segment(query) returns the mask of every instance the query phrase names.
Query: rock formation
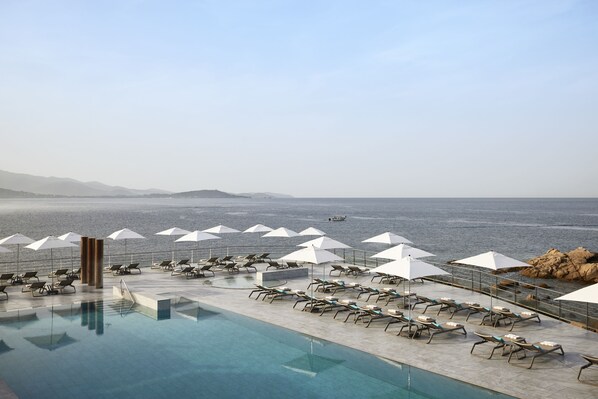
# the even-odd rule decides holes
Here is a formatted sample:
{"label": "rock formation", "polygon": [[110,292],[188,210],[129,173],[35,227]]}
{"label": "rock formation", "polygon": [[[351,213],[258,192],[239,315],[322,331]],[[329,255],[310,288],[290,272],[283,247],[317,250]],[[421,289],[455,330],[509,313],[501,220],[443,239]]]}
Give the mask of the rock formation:
{"label": "rock formation", "polygon": [[525,268],[520,271],[523,276],[538,278],[554,278],[571,281],[575,280],[589,282],[598,282],[598,254],[591,252],[584,248],[580,247],[567,253],[560,252],[559,250],[552,248],[542,255],[526,262],[533,266]]}

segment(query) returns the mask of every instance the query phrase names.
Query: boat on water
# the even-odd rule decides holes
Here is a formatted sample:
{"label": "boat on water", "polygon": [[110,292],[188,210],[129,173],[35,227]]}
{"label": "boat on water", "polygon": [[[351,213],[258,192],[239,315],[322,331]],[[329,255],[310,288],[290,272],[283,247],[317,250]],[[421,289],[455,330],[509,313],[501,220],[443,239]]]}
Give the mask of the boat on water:
{"label": "boat on water", "polygon": [[336,215],[328,218],[329,221],[344,221],[346,220],[346,216]]}

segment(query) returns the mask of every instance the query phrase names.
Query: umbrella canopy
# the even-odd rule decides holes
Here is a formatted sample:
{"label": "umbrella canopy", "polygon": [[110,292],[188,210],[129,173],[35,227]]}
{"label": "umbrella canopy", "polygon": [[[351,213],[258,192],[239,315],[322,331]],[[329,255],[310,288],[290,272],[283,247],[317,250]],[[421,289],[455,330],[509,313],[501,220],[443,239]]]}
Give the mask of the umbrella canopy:
{"label": "umbrella canopy", "polygon": [[222,225],[218,225],[211,228],[203,230],[201,231],[208,233],[220,234],[235,233],[239,233],[240,231],[236,229],[232,228]]}
{"label": "umbrella canopy", "polygon": [[10,351],[14,349],[14,348],[9,347],[5,342],[4,340],[0,340],[0,354],[2,354]]}
{"label": "umbrella canopy", "polygon": [[[195,242],[199,243],[201,241],[215,239],[219,239],[221,238],[212,234],[197,230],[183,236],[175,241],[176,242]],[[194,253],[192,250],[191,260],[193,263],[193,257]]]}
{"label": "umbrella canopy", "polygon": [[314,239],[298,245],[296,246],[304,247],[308,247],[312,246],[319,249],[332,249],[351,248],[351,247],[343,243],[328,237],[320,237],[315,239]]}
{"label": "umbrella canopy", "polygon": [[34,242],[24,247],[30,249],[37,251],[39,250],[50,249],[51,253],[51,272],[53,273],[54,270],[53,265],[53,250],[59,248],[73,247],[77,247],[77,245],[67,241],[62,240],[54,236],[49,236]]}
{"label": "umbrella canopy", "polygon": [[288,229],[284,227],[279,228],[271,231],[262,236],[263,237],[265,238],[270,237],[287,237],[285,238],[296,237],[300,235],[296,232],[292,230]]}
{"label": "umbrella canopy", "polygon": [[30,244],[34,242],[34,240],[30,238],[19,233],[6,237],[0,240],[0,245],[17,245],[17,276],[19,273],[19,269],[20,261],[19,263],[20,251],[20,245],[25,244]]}
{"label": "umbrella canopy", "polygon": [[414,247],[404,244],[400,244],[395,246],[371,256],[373,258],[379,258],[397,260],[401,259],[407,256],[411,256],[413,258],[418,258],[432,256],[436,256],[433,254]]}
{"label": "umbrella canopy", "polygon": [[107,237],[108,238],[115,240],[141,239],[144,239],[145,237],[127,228],[125,228],[114,232]]}
{"label": "umbrella canopy", "polygon": [[267,232],[265,233],[272,231],[273,229],[269,227],[262,224],[257,224],[243,231],[243,233],[256,233]]}
{"label": "umbrella canopy", "polygon": [[42,349],[50,350],[51,351],[70,344],[77,342],[77,340],[71,337],[65,332],[63,333],[58,333],[45,335],[41,336],[31,337],[25,337],[25,339],[38,347]]}
{"label": "umbrella canopy", "polygon": [[308,227],[310,228],[305,229],[300,232],[299,231],[299,235],[306,236],[322,236],[326,235],[326,233],[320,230],[313,227]]}
{"label": "umbrella canopy", "polygon": [[0,253],[7,253],[12,251],[8,249],[0,246]]}
{"label": "umbrella canopy", "polygon": [[572,292],[563,296],[556,298],[556,300],[564,300],[581,302],[592,303],[598,303],[598,284],[594,284]]}
{"label": "umbrella canopy", "polygon": [[67,241],[62,240],[57,237],[53,236],[49,236],[34,242],[26,246],[25,248],[31,249],[36,251],[40,250],[49,249],[63,248],[68,247],[76,247],[77,245]]}
{"label": "umbrella canopy", "polygon": [[408,244],[412,244],[412,242],[405,238],[396,234],[390,232],[386,232],[381,234],[367,239],[361,242],[368,243],[380,243],[392,245],[404,243]]}
{"label": "umbrella canopy", "polygon": [[434,275],[445,275],[449,273],[435,266],[412,257],[408,256],[401,259],[390,262],[377,267],[371,270],[373,272],[378,272],[401,277],[407,280],[411,280]]}
{"label": "umbrella canopy", "polygon": [[71,242],[80,242],[82,237],[80,234],[72,232],[69,232],[65,234],[58,237],[60,239],[64,241]]}
{"label": "umbrella canopy", "polygon": [[[156,233],[156,235],[171,236],[181,236],[186,235],[191,233],[190,231],[178,228],[179,227],[172,227],[172,228]],[[172,259],[172,261],[174,261],[175,253],[175,248],[176,242],[173,242]]]}
{"label": "umbrella canopy", "polygon": [[529,264],[503,255],[494,251],[490,251],[485,253],[464,259],[454,261],[451,263],[456,263],[486,268],[494,270],[497,270],[505,268],[520,267],[529,267]]}
{"label": "umbrella canopy", "polygon": [[289,254],[282,257],[281,259],[286,261],[290,261],[305,262],[313,264],[320,264],[328,262],[341,261],[344,259],[326,250],[316,248],[311,246],[293,252]]}
{"label": "umbrella canopy", "polygon": [[185,235],[190,233],[190,231],[186,230],[176,227],[172,227],[172,228],[156,233],[156,235],[173,236]]}

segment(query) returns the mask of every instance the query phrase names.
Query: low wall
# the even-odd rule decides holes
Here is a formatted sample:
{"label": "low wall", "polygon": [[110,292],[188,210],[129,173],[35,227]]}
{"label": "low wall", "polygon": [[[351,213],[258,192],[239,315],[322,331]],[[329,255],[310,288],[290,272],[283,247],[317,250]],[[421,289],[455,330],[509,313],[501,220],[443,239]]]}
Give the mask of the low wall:
{"label": "low wall", "polygon": [[263,284],[264,282],[276,280],[286,280],[294,278],[303,278],[308,276],[309,272],[308,268],[303,267],[299,268],[292,268],[273,270],[264,271],[258,272],[256,277],[258,284]]}
{"label": "low wall", "polygon": [[[132,292],[131,294],[136,304],[144,308],[141,312],[153,318],[162,319],[170,317],[170,311],[171,299],[164,296],[148,292],[143,291],[141,292]],[[119,287],[113,285],[113,296],[123,299],[129,299],[126,294],[124,296]]]}

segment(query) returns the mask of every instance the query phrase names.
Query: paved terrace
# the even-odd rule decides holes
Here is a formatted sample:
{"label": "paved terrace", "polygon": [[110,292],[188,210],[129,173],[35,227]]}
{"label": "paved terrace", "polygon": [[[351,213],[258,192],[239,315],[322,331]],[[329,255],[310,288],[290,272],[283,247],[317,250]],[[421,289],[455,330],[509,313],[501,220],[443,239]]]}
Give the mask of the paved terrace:
{"label": "paved terrace", "polygon": [[[532,342],[547,340],[560,343],[566,352],[564,357],[555,353],[537,358],[532,370],[527,369],[530,359],[512,360],[511,364],[497,350],[491,360],[486,359],[492,348],[490,344],[478,345],[474,353],[470,355],[471,346],[478,340],[473,331],[485,331],[499,336],[509,332],[507,327],[480,326],[481,315],[473,315],[467,323],[463,312],[457,314],[452,320],[466,325],[468,336],[450,333],[437,336],[428,345],[426,336],[413,340],[395,335],[401,325],[391,325],[388,332],[383,331],[386,325],[384,321],[373,322],[367,330],[361,323],[343,322],[344,318],[333,319],[334,312],[327,312],[321,317],[316,314],[293,309],[294,300],[288,299],[275,300],[272,304],[247,298],[250,290],[217,288],[205,283],[214,279],[188,279],[158,270],[144,268],[142,273],[123,277],[132,292],[147,291],[176,299],[181,296],[279,326],[344,345],[366,352],[520,398],[598,398],[598,374],[595,369],[588,369],[582,376],[584,383],[578,382],[576,378],[579,368],[585,362],[580,358],[579,353],[598,354],[598,335],[542,315],[542,324],[531,321],[518,323],[512,331]],[[77,293],[31,298],[30,293],[21,293],[19,286],[8,288],[9,300],[0,302],[0,311],[68,304],[87,300],[112,299],[112,287],[118,285],[121,278],[105,274],[104,289],[96,289],[82,286],[76,281]],[[458,288],[427,282],[411,284],[411,291],[433,298],[449,297],[459,301],[473,301],[487,305],[490,297]],[[343,281],[378,287],[386,286],[370,282],[370,276],[354,277],[342,277]],[[285,285],[295,289],[306,289],[310,279],[300,278],[287,281]],[[358,292],[348,290],[337,293],[336,297],[355,299]],[[496,300],[495,305],[502,305],[516,311],[525,310]],[[418,305],[413,315],[421,314],[425,305]],[[315,276],[322,276],[321,266],[315,266]],[[447,320],[448,316],[443,312],[437,317],[439,321]],[[221,279],[228,274],[217,271],[215,279]],[[431,308],[427,314],[435,316],[435,308]],[[365,304],[363,294],[357,304]],[[397,307],[396,302],[391,302],[389,307]],[[376,301],[374,296],[369,303]],[[247,273],[243,270],[241,276]]]}

